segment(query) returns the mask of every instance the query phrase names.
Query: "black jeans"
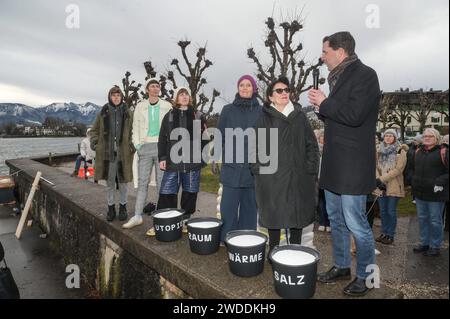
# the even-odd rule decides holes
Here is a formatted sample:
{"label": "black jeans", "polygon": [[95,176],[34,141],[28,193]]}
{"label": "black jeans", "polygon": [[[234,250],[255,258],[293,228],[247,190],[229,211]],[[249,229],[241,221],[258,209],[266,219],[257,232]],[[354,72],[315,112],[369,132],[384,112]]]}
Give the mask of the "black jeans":
{"label": "black jeans", "polygon": [[[275,246],[279,245],[280,241],[281,230],[279,229],[270,229],[268,230],[269,234],[269,253]],[[301,227],[300,229],[296,228],[292,228],[288,230],[290,235],[287,239],[287,240],[289,244],[301,244],[302,231]]]}

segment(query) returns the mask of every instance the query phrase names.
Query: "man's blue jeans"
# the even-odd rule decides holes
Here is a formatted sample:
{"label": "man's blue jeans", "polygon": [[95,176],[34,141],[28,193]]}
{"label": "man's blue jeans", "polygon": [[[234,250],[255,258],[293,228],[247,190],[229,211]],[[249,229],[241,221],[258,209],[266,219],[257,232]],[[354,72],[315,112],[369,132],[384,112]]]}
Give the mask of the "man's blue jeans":
{"label": "man's blue jeans", "polygon": [[337,268],[351,268],[351,251],[350,233],[354,237],[356,245],[356,255],[357,261],[356,276],[361,279],[365,279],[371,272],[366,270],[368,265],[375,264],[375,247],[373,234],[368,222],[365,212],[366,207],[367,195],[341,195],[325,190],[326,206],[329,219],[330,219],[333,250],[334,264]]}
{"label": "man's blue jeans", "polygon": [[384,196],[379,198],[379,204],[381,216],[381,226],[382,234],[389,236],[394,238],[397,224],[397,205],[400,198],[393,196]]}
{"label": "man's blue jeans", "polygon": [[434,202],[421,200],[416,197],[416,204],[417,212],[419,223],[420,235],[420,239],[421,245],[425,246],[429,246],[432,248],[441,248],[443,239],[443,228],[442,213],[446,202]]}

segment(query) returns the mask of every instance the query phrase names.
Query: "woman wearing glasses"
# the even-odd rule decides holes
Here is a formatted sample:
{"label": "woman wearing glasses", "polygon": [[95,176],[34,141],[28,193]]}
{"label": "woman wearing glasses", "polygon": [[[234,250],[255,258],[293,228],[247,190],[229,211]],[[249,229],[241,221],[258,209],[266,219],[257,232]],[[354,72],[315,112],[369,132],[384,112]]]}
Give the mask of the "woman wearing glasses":
{"label": "woman wearing glasses", "polygon": [[448,148],[444,147],[440,145],[440,135],[438,131],[432,128],[427,128],[423,134],[423,143],[418,149],[415,154],[412,170],[412,191],[415,198],[420,232],[420,245],[414,248],[414,253],[422,253],[426,256],[431,257],[439,256],[443,238],[443,224],[442,215],[445,203],[449,198],[449,190],[448,185],[449,181],[448,162]]}
{"label": "woman wearing glasses", "polygon": [[[315,182],[318,173],[319,151],[317,140],[306,116],[302,111],[300,105],[292,102],[290,98],[290,84],[287,78],[281,77],[269,85],[266,92],[266,100],[261,114],[256,123],[258,143],[257,141],[256,163],[252,165],[252,171],[255,176],[256,199],[258,207],[260,225],[268,229],[269,233],[269,252],[280,243],[280,229],[289,229],[288,243],[300,244],[303,228],[313,223],[315,216]],[[265,155],[276,152],[277,165],[275,170],[268,170],[274,163],[265,162]],[[266,134],[261,135],[261,128]],[[264,150],[261,145],[267,145]]]}

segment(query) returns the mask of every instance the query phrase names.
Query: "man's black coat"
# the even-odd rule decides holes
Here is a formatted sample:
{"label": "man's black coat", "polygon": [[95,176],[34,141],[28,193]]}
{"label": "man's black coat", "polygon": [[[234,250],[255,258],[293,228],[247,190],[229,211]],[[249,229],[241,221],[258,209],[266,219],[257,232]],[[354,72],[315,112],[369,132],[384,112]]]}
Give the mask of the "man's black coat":
{"label": "man's black coat", "polygon": [[357,60],[344,70],[334,88],[320,106],[319,112],[325,123],[325,139],[320,178],[320,187],[338,194],[353,195],[370,194],[376,187],[375,178],[376,160],[375,133],[381,94],[377,75],[375,71]]}

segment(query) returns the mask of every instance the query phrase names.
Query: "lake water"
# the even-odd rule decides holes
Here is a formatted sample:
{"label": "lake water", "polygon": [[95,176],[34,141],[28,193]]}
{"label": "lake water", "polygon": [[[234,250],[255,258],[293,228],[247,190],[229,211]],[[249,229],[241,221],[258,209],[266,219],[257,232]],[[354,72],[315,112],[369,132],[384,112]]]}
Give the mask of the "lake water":
{"label": "lake water", "polygon": [[70,137],[68,138],[0,138],[0,175],[5,175],[9,174],[9,169],[5,163],[5,159],[11,159],[35,156],[46,155],[50,152],[57,153],[78,152],[78,144],[81,143],[82,137]]}

